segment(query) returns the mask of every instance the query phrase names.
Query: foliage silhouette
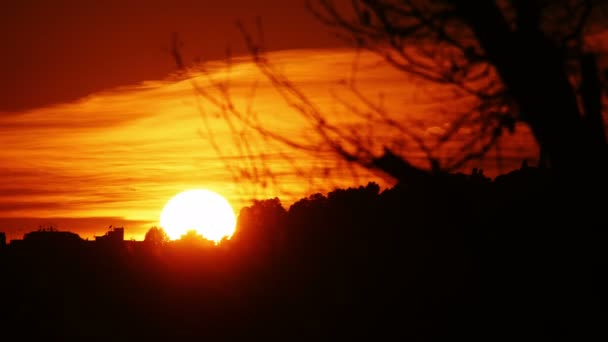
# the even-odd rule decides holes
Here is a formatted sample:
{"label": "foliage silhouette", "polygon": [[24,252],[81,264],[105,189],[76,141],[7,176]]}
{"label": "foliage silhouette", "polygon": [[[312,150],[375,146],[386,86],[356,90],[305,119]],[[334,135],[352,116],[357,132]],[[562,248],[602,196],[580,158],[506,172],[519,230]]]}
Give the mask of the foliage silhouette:
{"label": "foliage silhouette", "polygon": [[[547,1],[502,1],[478,3],[464,0],[417,0],[413,1],[355,0],[349,6],[326,0],[309,1],[308,6],[318,19],[355,47],[376,52],[399,71],[435,85],[438,92],[453,95],[443,102],[443,111],[453,106],[454,99],[469,99],[472,104],[463,107],[460,114],[437,139],[428,139],[414,131],[415,125],[385,109],[371,100],[373,94],[363,94],[352,80],[352,92],[368,105],[365,112],[347,106],[351,111],[367,119],[369,125],[377,129],[401,132],[401,146],[414,146],[427,156],[430,170],[456,171],[470,160],[484,157],[506,133],[514,131],[518,122],[530,128],[546,162],[566,177],[583,168],[596,176],[604,174],[607,168],[606,129],[603,117],[604,105],[602,90],[605,86],[599,61],[601,50],[589,42],[589,37],[605,30],[606,2],[581,0]],[[280,89],[286,100],[317,128],[318,134],[327,146],[344,159],[384,172],[400,181],[410,177],[402,171],[414,167],[403,151],[385,145],[383,154],[356,130],[332,124],[331,114],[323,112],[276,67],[264,52],[263,34],[256,41],[241,24],[241,29],[254,61],[265,75]],[[449,157],[440,157],[444,144],[456,140],[463,140]],[[402,169],[391,167],[385,160],[398,157]],[[288,142],[290,137],[280,136]]]}
{"label": "foliage silhouette", "polygon": [[102,340],[110,338],[235,340],[240,339],[297,340],[350,338],[365,339],[397,338],[418,341],[435,341],[460,338],[471,340],[585,340],[606,335],[601,326],[606,319],[605,279],[600,276],[608,264],[605,249],[606,234],[582,237],[573,232],[590,223],[566,207],[555,194],[561,188],[549,170],[524,165],[519,169],[491,180],[483,176],[483,172],[432,175],[424,184],[409,183],[382,190],[376,183],[304,197],[285,210],[278,198],[256,201],[241,211],[236,235],[216,245],[193,235],[157,247],[145,242],[125,241],[116,249],[97,241],[74,240],[72,236],[53,231],[8,244],[0,256],[3,330],[15,329],[21,337],[63,340]]}
{"label": "foliage silhouette", "polygon": [[[230,126],[240,154],[247,160],[236,166],[235,181],[246,179],[256,184],[280,186],[277,175],[266,162],[265,155],[251,157],[251,135],[262,136],[265,152],[274,144],[326,157],[329,151],[342,163],[355,164],[388,175],[391,180],[413,188],[425,183],[444,189],[443,182],[454,183],[448,173],[462,170],[472,160],[485,158],[493,149],[500,155],[500,142],[517,129],[527,127],[536,141],[539,157],[538,166],[551,168],[563,190],[542,188],[561,199],[547,202],[529,202],[529,210],[542,210],[551,203],[555,204],[554,211],[575,212],[589,224],[576,233],[583,236],[601,234],[593,223],[603,220],[603,208],[596,198],[603,198],[608,188],[605,175],[608,170],[605,115],[606,85],[605,56],[594,39],[606,32],[607,1],[601,0],[525,1],[507,0],[478,3],[464,0],[416,0],[412,1],[356,0],[346,3],[323,0],[312,0],[307,3],[315,16],[355,48],[374,52],[399,71],[433,86],[433,95],[441,94],[436,102],[438,109],[426,114],[441,117],[446,112],[457,114],[440,133],[428,137],[406,113],[389,111],[358,87],[355,76],[345,82],[345,87],[362,107],[336,97],[336,103],[358,118],[366,121],[367,126],[340,125],[330,110],[326,111],[293,82],[265,51],[261,19],[257,24],[257,37],[238,23],[254,63],[285,99],[287,104],[298,112],[314,132],[313,137],[303,142],[282,131],[272,131],[250,111],[250,104],[241,108],[234,103],[229,80],[211,82],[204,86],[192,84],[201,99],[220,112],[218,116]],[[389,141],[366,135],[368,131],[395,133],[395,139]],[[315,172],[297,168],[293,162],[295,174],[312,178]],[[420,166],[410,156],[425,155],[427,165]],[[461,100],[469,105],[455,106]],[[178,46],[172,50],[179,57]]]}
{"label": "foliage silhouette", "polygon": [[162,245],[166,243],[170,240],[168,235],[167,234],[162,228],[156,227],[151,227],[146,233],[144,239],[144,241],[154,245]]}

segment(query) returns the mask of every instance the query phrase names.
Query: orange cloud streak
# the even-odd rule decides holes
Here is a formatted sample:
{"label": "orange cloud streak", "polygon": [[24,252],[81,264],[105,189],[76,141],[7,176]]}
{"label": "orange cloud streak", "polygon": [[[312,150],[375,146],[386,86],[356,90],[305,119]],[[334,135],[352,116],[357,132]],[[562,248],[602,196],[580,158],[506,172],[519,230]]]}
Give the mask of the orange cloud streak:
{"label": "orange cloud streak", "polygon": [[[115,217],[134,224],[126,229],[127,238],[141,239],[146,229],[158,222],[160,211],[168,199],[178,192],[192,188],[206,188],[225,195],[237,211],[253,198],[279,197],[286,203],[316,191],[327,191],[336,186],[349,186],[373,180],[388,186],[384,179],[361,170],[354,173],[330,154],[307,154],[264,141],[250,131],[241,130],[249,146],[239,146],[231,128],[215,107],[195,95],[192,80],[170,78],[162,81],[152,81],[97,93],[76,102],[17,113],[4,113],[0,118],[0,218],[0,230],[15,231],[16,218],[54,217],[85,218]],[[228,70],[221,62],[209,64],[204,74],[196,74],[193,82],[210,91],[209,80],[231,80],[228,88],[236,108],[255,116],[265,129],[280,132],[300,141],[312,141],[314,135],[306,121],[290,107],[252,64],[244,60],[236,60]],[[331,114],[337,124],[358,122],[336,99],[357,104],[342,85],[353,73],[354,52],[350,50],[298,50],[273,53],[270,58],[283,68],[286,75],[324,112]],[[444,94],[381,63],[375,55],[358,55],[357,86],[372,99],[381,100],[387,111],[401,118],[424,122],[428,135],[443,130],[453,115],[447,105],[439,116],[437,99]],[[517,166],[523,157],[532,158],[537,154],[529,135],[524,131],[502,147],[507,168]],[[264,177],[260,163],[262,159],[276,177],[265,186],[247,181],[256,169],[260,178]],[[89,237],[105,230],[105,224],[97,230],[69,228]],[[241,165],[239,169],[230,169],[230,163]]]}

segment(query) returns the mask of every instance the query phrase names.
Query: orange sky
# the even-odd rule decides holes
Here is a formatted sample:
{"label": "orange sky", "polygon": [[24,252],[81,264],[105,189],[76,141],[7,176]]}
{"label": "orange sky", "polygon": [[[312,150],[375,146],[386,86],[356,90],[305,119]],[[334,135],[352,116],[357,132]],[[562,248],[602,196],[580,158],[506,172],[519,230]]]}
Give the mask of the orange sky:
{"label": "orange sky", "polygon": [[[0,60],[0,226],[12,240],[40,226],[53,226],[91,238],[104,233],[109,225],[125,226],[126,238],[141,239],[148,227],[158,224],[160,211],[170,197],[183,190],[199,187],[217,191],[229,199],[237,212],[253,198],[279,197],[287,207],[293,200],[317,192],[375,181],[386,187],[391,184],[366,170],[354,169],[328,153],[306,154],[265,139],[234,121],[231,128],[214,106],[195,94],[194,85],[209,89],[209,80],[230,81],[230,96],[238,111],[256,119],[262,127],[310,145],[324,146],[309,124],[285,102],[254,66],[245,59],[237,59],[228,73],[222,60],[228,47],[234,56],[246,54],[242,37],[234,25],[238,19],[253,31],[256,16],[263,19],[265,44],[272,60],[335,124],[371,138],[368,145],[376,149],[400,139],[398,132],[382,126],[369,131],[343,104],[369,110],[343,84],[353,76],[353,63],[357,60],[356,85],[374,104],[381,104],[390,117],[416,127],[421,136],[429,140],[446,129],[455,115],[467,110],[468,100],[451,98],[445,89],[408,77],[379,62],[378,56],[351,51],[305,9],[304,0],[128,0],[85,1],[75,0],[23,0],[4,4],[0,13],[0,37],[4,47]],[[526,130],[518,128],[516,135],[501,144],[502,162],[500,170],[491,155],[484,163],[472,163],[465,168],[483,167],[489,177],[519,166],[523,157],[533,161],[538,152]],[[184,44],[181,50],[188,65],[198,58],[206,61],[207,73],[191,73],[192,78],[179,80],[170,75],[176,68],[168,50],[173,32],[178,32]],[[587,38],[605,67],[608,35],[603,31]],[[408,156],[419,163],[420,151],[408,147]],[[463,140],[457,140],[440,153],[444,154]],[[234,140],[236,129],[244,138]],[[351,0],[335,0],[339,4],[348,4]]]}
{"label": "orange sky", "polygon": [[[162,81],[149,81],[99,92],[73,102],[4,114],[0,118],[0,222],[1,230],[9,232],[9,238],[20,238],[22,233],[43,225],[54,225],[60,229],[76,231],[86,238],[105,232],[108,225],[125,225],[127,238],[141,239],[150,226],[157,224],[162,207],[171,196],[183,190],[200,187],[216,191],[227,197],[237,212],[253,198],[280,197],[287,206],[295,199],[319,191],[330,191],[333,187],[364,184],[371,179],[389,186],[380,178],[358,169],[356,179],[347,167],[328,154],[303,154],[263,140],[251,131],[245,131],[250,150],[239,149],[228,126],[214,106],[196,95],[193,84],[209,89],[209,81],[229,80],[232,99],[238,110],[254,112],[264,128],[280,132],[303,142],[314,142],[315,136],[300,115],[290,108],[253,65],[245,60],[237,60],[228,72],[222,62],[210,63],[206,73],[194,75],[193,80],[180,80],[170,77]],[[310,49],[275,52],[269,56],[292,81],[339,124],[352,124],[354,119],[335,99],[359,106],[341,82],[351,75],[355,52],[347,49]],[[450,117],[449,110],[438,115],[435,103],[438,89],[409,78],[385,65],[374,55],[364,54],[358,57],[357,85],[372,99],[381,98],[389,113],[402,120],[425,119],[425,129],[430,133],[444,128]],[[523,157],[533,158],[536,151],[525,134],[503,147],[506,169],[517,167]],[[239,172],[261,170],[264,162],[276,180],[264,187]],[[375,132],[374,141],[382,144],[387,132]],[[490,160],[486,166],[491,172],[495,164]],[[255,96],[250,96],[255,83]]]}
{"label": "orange sky", "polygon": [[[213,105],[195,94],[194,85],[210,89],[209,80],[230,81],[230,97],[239,112],[246,113],[263,127],[310,145],[324,146],[309,124],[286,102],[247,59],[237,59],[228,72],[222,59],[229,47],[235,57],[246,53],[242,37],[234,24],[238,19],[254,31],[256,16],[263,18],[265,45],[273,61],[336,125],[367,134],[370,146],[377,149],[401,137],[388,127],[365,127],[343,104],[369,110],[343,83],[352,78],[355,60],[357,86],[374,104],[381,104],[389,115],[400,122],[422,124],[416,129],[427,139],[445,130],[454,116],[467,108],[467,99],[450,99],[448,92],[395,71],[370,54],[357,55],[306,10],[303,0],[234,0],[212,1],[190,0],[118,0],[96,1],[58,0],[23,0],[4,5],[0,15],[0,36],[5,47],[0,57],[0,202],[0,228],[11,240],[43,225],[76,232],[87,238],[104,233],[109,225],[125,226],[127,238],[141,239],[150,226],[157,224],[162,207],[173,194],[194,187],[208,188],[227,196],[237,212],[253,198],[280,197],[285,205],[310,193],[376,181],[387,187],[385,179],[361,169],[354,169],[328,153],[303,154],[266,139],[236,122],[231,128]],[[491,157],[482,165],[489,176],[519,166],[522,158],[535,158],[536,149],[523,129],[502,148],[503,162],[501,171]],[[168,50],[173,32],[179,32],[184,59],[189,65],[198,58],[206,61],[207,73],[191,73],[192,79],[179,80],[170,74],[176,69]],[[417,163],[421,152],[408,147],[409,155]],[[348,4],[351,0],[337,0],[338,5]],[[237,129],[244,139],[234,139]]]}

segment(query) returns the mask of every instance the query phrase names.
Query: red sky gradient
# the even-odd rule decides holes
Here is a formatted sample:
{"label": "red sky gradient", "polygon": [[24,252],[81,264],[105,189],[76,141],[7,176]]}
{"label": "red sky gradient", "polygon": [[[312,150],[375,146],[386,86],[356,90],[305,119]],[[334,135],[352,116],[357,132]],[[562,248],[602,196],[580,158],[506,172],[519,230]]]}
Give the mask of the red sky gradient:
{"label": "red sky gradient", "polygon": [[224,0],[220,1],[198,0],[98,0],[90,1],[68,0],[25,0],[3,3],[0,15],[0,39],[3,43],[3,52],[0,58],[0,112],[25,109],[58,102],[70,101],[100,90],[147,80],[162,79],[176,67],[166,48],[170,46],[171,32],[179,32],[184,43],[183,50],[187,62],[199,57],[206,60],[223,58],[229,46],[235,55],[244,53],[243,40],[235,25],[236,20],[241,20],[249,27],[254,28],[256,15],[263,19],[266,44],[269,49],[314,48],[333,47],[341,43],[305,9],[303,0]]}
{"label": "red sky gradient", "polygon": [[[441,97],[441,90],[397,72],[369,53],[356,57],[355,51],[346,48],[309,14],[301,1],[239,1],[235,0],[213,1],[25,1],[6,5],[0,17],[0,30],[6,50],[1,56],[0,129],[0,227],[12,240],[41,225],[74,231],[86,237],[103,234],[109,225],[125,225],[127,238],[141,239],[150,226],[157,224],[162,207],[170,197],[183,190],[198,187],[210,189],[226,196],[237,212],[253,198],[280,197],[284,204],[317,191],[330,191],[333,187],[363,184],[372,179],[387,187],[390,183],[363,170],[352,170],[330,155],[295,153],[280,145],[266,142],[254,134],[248,137],[254,157],[262,155],[276,178],[265,187],[247,181],[247,176],[231,171],[224,161],[255,168],[237,147],[230,131],[213,106],[196,97],[192,81],[170,77],[175,67],[167,49],[172,32],[179,32],[185,44],[183,51],[187,62],[199,56],[206,60],[222,60],[229,45],[236,55],[244,53],[242,39],[233,23],[239,18],[252,28],[257,15],[263,17],[266,43],[274,63],[283,66],[286,75],[339,124],[357,124],[337,99],[362,107],[340,83],[351,76],[353,61],[358,60],[357,82],[360,89],[374,100],[380,99],[390,114],[400,120],[424,121],[421,133],[431,136],[443,130],[455,113],[467,103],[454,103],[438,114],[437,97]],[[234,104],[243,110],[250,107],[265,127],[307,142],[315,141],[311,129],[246,59],[240,59],[227,72],[221,62],[211,63],[207,75],[193,74],[196,84],[206,86],[209,80],[230,80]],[[522,158],[535,158],[536,150],[525,130],[519,130],[516,137],[502,147],[504,171],[519,166]],[[373,143],[378,147],[394,137],[394,132],[381,129],[373,133]],[[491,159],[482,165],[490,176],[497,174],[496,163]],[[219,146],[224,159],[220,159],[214,141]],[[254,83],[256,87],[255,97],[251,96]]]}

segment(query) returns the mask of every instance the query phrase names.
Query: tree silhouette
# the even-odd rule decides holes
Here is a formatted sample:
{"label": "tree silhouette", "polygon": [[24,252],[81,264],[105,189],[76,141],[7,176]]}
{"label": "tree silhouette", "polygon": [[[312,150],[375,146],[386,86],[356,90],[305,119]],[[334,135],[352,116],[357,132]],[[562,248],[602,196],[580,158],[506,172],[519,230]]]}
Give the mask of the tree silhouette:
{"label": "tree silhouette", "polygon": [[213,246],[216,244],[212,241],[207,239],[196,230],[194,229],[190,229],[175,242],[181,243],[182,245],[199,246]]}
{"label": "tree silhouette", "polygon": [[283,228],[286,218],[287,212],[278,198],[263,200],[254,200],[251,206],[245,207],[240,211],[238,223],[238,227],[233,238],[234,243],[239,244],[239,248],[249,250],[254,250],[258,255],[263,254],[276,253],[280,247],[285,233]]}
{"label": "tree silhouette", "polygon": [[169,237],[164,230],[164,229],[157,227],[152,227],[146,232],[145,236],[144,241],[151,244],[156,245],[162,245],[166,243],[170,240]]}
{"label": "tree silhouette", "polygon": [[[354,0],[349,7],[329,0],[308,1],[309,7],[316,17],[356,47],[373,51],[398,70],[441,88],[440,92],[451,95],[451,100],[467,99],[468,103],[447,129],[431,142],[416,134],[406,121],[392,116],[352,85],[352,90],[370,108],[366,113],[370,125],[391,127],[400,131],[404,144],[413,142],[427,155],[429,169],[453,171],[460,168],[472,159],[483,158],[507,132],[513,132],[520,123],[529,128],[539,147],[543,160],[561,175],[581,177],[583,169],[597,176],[603,175],[607,165],[605,127],[603,119],[602,75],[598,61],[598,51],[588,38],[604,29],[602,22],[607,2],[594,0],[526,1],[513,0],[476,2],[464,0],[417,0],[405,1],[377,0]],[[379,169],[399,181],[425,174],[410,162],[403,151],[385,145],[379,152],[358,131],[333,125],[329,114],[322,111],[277,68],[264,52],[262,35],[255,40],[241,24],[241,30],[255,62],[263,73],[279,88],[289,103],[314,124],[320,137],[333,151],[344,159],[374,169]],[[436,154],[439,148],[454,140],[459,133],[464,139],[454,155],[441,158]],[[288,144],[298,146],[286,136],[279,136]],[[451,105],[445,100],[444,109]]]}

